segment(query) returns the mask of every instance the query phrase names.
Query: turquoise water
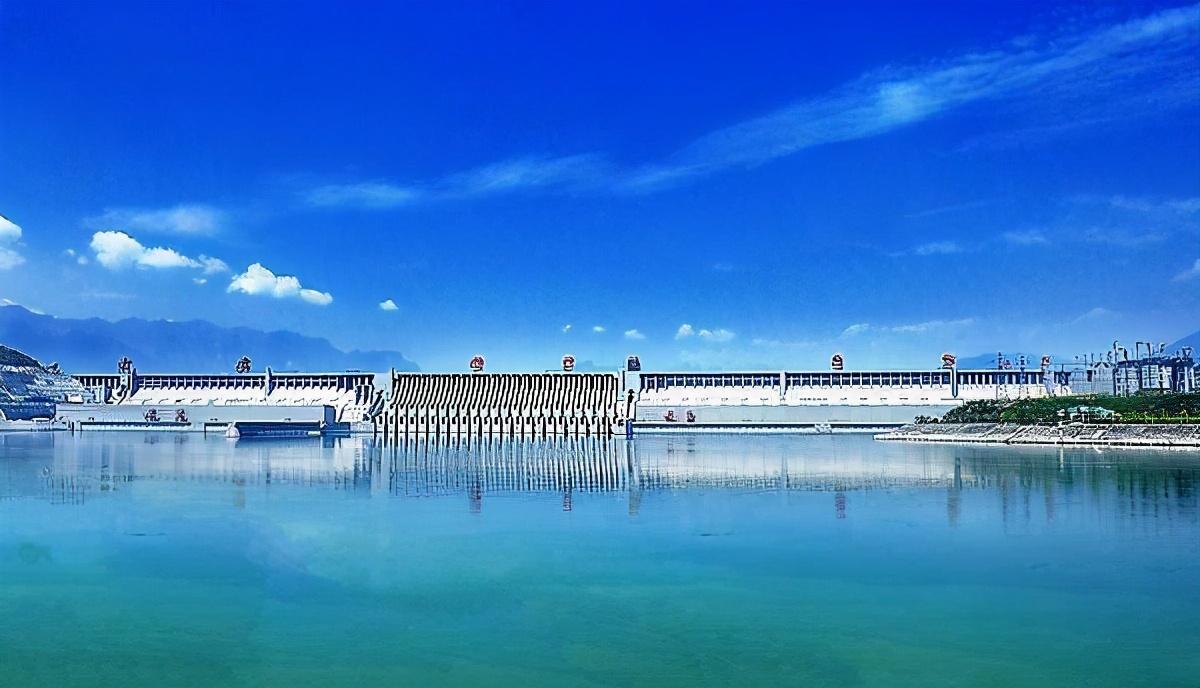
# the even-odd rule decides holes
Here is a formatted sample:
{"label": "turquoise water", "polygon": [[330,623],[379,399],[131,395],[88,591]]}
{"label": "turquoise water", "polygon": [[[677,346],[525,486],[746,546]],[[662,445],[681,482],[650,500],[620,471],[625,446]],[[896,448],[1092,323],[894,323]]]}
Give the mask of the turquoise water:
{"label": "turquoise water", "polygon": [[698,686],[1200,686],[1200,453],[882,444],[863,436],[665,437],[597,444],[385,449],[365,439],[279,441],[101,433],[0,435],[0,686],[326,686],[341,685]]}

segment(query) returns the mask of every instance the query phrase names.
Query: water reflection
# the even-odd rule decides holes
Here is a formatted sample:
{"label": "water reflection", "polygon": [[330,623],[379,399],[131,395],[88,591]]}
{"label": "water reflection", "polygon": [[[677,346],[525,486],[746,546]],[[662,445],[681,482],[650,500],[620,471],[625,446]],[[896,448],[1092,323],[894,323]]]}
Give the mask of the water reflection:
{"label": "water reflection", "polygon": [[80,505],[141,484],[178,483],[227,483],[234,487],[233,505],[243,509],[248,489],[309,489],[338,491],[366,497],[426,498],[465,495],[470,512],[481,512],[489,495],[512,493],[557,493],[564,513],[574,510],[580,493],[620,493],[628,498],[628,515],[639,515],[644,493],[685,490],[816,491],[832,492],[831,511],[836,519],[853,518],[855,500],[848,495],[869,491],[944,490],[946,523],[958,526],[976,493],[994,496],[1003,522],[1054,521],[1063,507],[1084,503],[1124,519],[1196,520],[1200,468],[1193,453],[1129,450],[1105,452],[1027,447],[972,447],[877,443],[866,437],[779,437],[716,436],[643,438],[634,441],[586,439],[530,444],[506,442],[454,445],[419,443],[385,447],[373,438],[323,438],[319,440],[242,440],[153,433],[68,435],[48,434],[0,435],[0,499],[36,498],[63,505]]}

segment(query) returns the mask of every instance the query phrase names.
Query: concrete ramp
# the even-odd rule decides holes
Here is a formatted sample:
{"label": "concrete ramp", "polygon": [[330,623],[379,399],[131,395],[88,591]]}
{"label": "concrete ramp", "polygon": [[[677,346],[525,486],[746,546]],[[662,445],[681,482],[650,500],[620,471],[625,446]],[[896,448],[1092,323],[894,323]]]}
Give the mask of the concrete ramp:
{"label": "concrete ramp", "polygon": [[618,375],[603,373],[497,373],[448,374],[394,373],[392,379],[390,400],[384,411],[382,429],[384,442],[424,439],[498,438],[603,437],[624,434],[626,415],[621,399],[621,383]]}

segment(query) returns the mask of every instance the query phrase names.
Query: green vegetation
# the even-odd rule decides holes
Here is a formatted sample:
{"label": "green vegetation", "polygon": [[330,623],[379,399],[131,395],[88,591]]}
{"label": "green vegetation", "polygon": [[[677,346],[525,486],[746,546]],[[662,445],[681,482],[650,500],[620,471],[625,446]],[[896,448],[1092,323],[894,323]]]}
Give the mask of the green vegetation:
{"label": "green vegetation", "polygon": [[[1106,409],[1115,413],[1113,418],[1102,418],[1100,411],[1089,415],[1089,422],[1146,423],[1200,423],[1200,393],[1187,394],[1151,394],[1123,397],[1107,395],[1083,395],[1012,400],[990,400],[972,401],[950,411],[939,421],[945,423],[977,423],[1002,422],[1023,424],[1052,423],[1071,419],[1072,413],[1082,407]],[[934,419],[918,419],[918,422],[939,422]]]}

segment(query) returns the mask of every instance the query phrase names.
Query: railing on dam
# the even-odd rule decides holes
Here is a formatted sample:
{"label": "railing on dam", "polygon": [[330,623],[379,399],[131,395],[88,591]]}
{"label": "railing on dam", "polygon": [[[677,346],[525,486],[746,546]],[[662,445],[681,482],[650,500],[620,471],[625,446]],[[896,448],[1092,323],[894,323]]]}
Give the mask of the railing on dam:
{"label": "railing on dam", "polygon": [[383,415],[382,434],[385,442],[430,438],[490,437],[495,438],[604,437],[623,433],[632,402],[631,398],[623,400],[619,375],[604,373],[493,373],[447,374],[393,373],[391,397]]}

